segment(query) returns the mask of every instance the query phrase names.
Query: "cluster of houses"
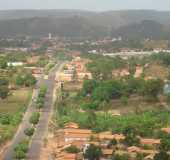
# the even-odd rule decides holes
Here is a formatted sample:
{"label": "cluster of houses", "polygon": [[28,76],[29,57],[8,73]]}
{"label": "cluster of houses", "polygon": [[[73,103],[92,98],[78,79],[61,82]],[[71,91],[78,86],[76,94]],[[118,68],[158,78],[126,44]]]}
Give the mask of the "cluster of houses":
{"label": "cluster of houses", "polygon": [[[42,160],[46,160],[50,155],[52,160],[83,160],[83,153],[85,152],[89,145],[93,144],[94,145],[100,147],[102,151],[102,155],[101,160],[108,160],[112,157],[113,153],[124,155],[122,154],[128,155],[133,158],[135,159],[137,153],[140,153],[145,155],[145,160],[153,160],[155,154],[158,153],[158,146],[161,144],[160,139],[158,139],[140,138],[140,147],[134,146],[129,147],[125,146],[122,142],[125,138],[125,136],[121,134],[114,134],[110,132],[104,132],[96,134],[92,133],[92,131],[87,129],[80,129],[78,124],[71,122],[66,124],[64,128],[59,130],[55,133],[55,136],[53,135],[48,138],[48,141],[45,148],[43,149],[42,154]],[[71,153],[67,151],[67,148],[71,146],[73,146],[79,149],[81,151],[78,153]],[[115,150],[115,146],[113,147],[109,147],[109,144],[113,139],[117,141],[116,148]],[[162,131],[164,131],[170,134],[170,128],[163,128]]]}
{"label": "cluster of houses", "polygon": [[92,79],[92,75],[91,73],[87,71],[86,66],[86,65],[88,62],[88,60],[80,58],[81,57],[75,57],[72,61],[67,63],[64,67],[64,70],[60,73],[59,78],[60,81],[65,82],[71,82],[75,80],[80,82],[84,80],[85,79]]}

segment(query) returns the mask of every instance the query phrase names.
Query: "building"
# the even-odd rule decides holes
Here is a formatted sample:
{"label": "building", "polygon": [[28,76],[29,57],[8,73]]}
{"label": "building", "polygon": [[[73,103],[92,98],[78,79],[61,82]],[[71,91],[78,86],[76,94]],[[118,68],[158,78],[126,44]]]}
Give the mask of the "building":
{"label": "building", "polygon": [[112,76],[117,78],[118,77],[125,77],[130,75],[130,73],[128,69],[116,69],[118,70],[113,70],[112,72]]}
{"label": "building", "polygon": [[64,138],[65,142],[74,141],[89,141],[92,134],[92,131],[91,130],[83,129],[64,129]]}
{"label": "building", "polygon": [[25,64],[22,62],[9,62],[8,61],[7,66],[11,66],[15,67],[19,66],[23,66]]}
{"label": "building", "polygon": [[141,76],[143,73],[143,67],[139,66],[136,66],[136,70],[134,76],[136,78],[142,77]]}

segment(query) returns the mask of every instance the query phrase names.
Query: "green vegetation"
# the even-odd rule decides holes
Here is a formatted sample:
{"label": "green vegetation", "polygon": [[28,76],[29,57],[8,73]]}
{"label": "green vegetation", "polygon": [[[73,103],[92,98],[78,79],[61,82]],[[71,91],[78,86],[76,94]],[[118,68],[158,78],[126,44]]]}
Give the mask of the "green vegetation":
{"label": "green vegetation", "polygon": [[29,128],[25,129],[24,133],[29,137],[31,137],[34,133],[34,131],[35,129],[31,127],[32,128]]}
{"label": "green vegetation", "polygon": [[0,79],[0,98],[3,99],[7,98],[7,97],[9,93],[8,84],[9,84],[8,80],[4,79]]}
{"label": "green vegetation", "polygon": [[55,62],[51,62],[47,64],[44,70],[45,74],[48,75],[49,71],[55,66]]}
{"label": "green vegetation", "polygon": [[45,102],[44,99],[47,91],[47,87],[45,86],[41,86],[41,88],[40,88],[38,96],[36,102],[36,107],[39,109],[43,108]]}
{"label": "green vegetation", "polygon": [[33,74],[27,74],[29,73],[26,74],[22,73],[21,75],[17,75],[16,80],[16,85],[21,86],[23,86],[30,87],[35,85],[37,81],[36,80],[34,76],[31,75]]}
{"label": "green vegetation", "polygon": [[19,160],[24,159],[26,158],[26,154],[29,148],[29,141],[27,140],[23,140],[15,147],[14,151],[15,151],[14,159],[15,158]]}
{"label": "green vegetation", "polygon": [[67,60],[71,60],[72,58],[72,57],[68,55],[63,52],[58,52],[55,54],[55,58],[58,60],[64,61]]}
{"label": "green vegetation", "polygon": [[84,157],[88,159],[89,160],[99,160],[102,155],[102,153],[101,148],[96,146],[92,144],[86,149],[86,151],[84,155]]}
{"label": "green vegetation", "polygon": [[0,144],[4,143],[5,141],[11,139],[14,134],[16,130],[19,123],[21,122],[22,118],[22,114],[28,104],[32,94],[32,91],[29,89],[21,89],[12,92],[7,99],[3,100],[0,101]]}
{"label": "green vegetation", "polygon": [[73,145],[72,145],[64,150],[67,152],[70,153],[79,153],[80,151],[80,149]]}
{"label": "green vegetation", "polygon": [[91,63],[87,64],[87,66],[88,70],[92,73],[93,77],[93,78],[98,79],[102,79],[100,80],[107,79],[111,79],[112,77],[112,70],[115,69],[122,68],[126,66],[126,62],[120,58],[118,57],[114,58],[106,57],[95,55],[91,55],[87,57],[93,61]]}
{"label": "green vegetation", "polygon": [[33,112],[31,117],[30,118],[29,122],[34,125],[38,124],[40,116],[40,113],[38,112]]}

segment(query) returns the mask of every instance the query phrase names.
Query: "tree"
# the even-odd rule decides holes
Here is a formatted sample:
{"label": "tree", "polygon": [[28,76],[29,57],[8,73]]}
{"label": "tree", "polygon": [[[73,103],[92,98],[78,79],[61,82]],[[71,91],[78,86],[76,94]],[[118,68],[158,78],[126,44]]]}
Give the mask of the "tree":
{"label": "tree", "polygon": [[92,91],[96,88],[98,83],[97,82],[96,80],[85,80],[83,84],[83,86],[82,91],[81,91],[84,96],[88,95],[89,93],[91,96]]}
{"label": "tree", "polygon": [[15,158],[20,160],[21,159],[27,158],[26,157],[26,152],[28,151],[29,141],[28,141],[24,139],[24,140],[21,141],[14,149],[15,152],[14,153],[15,155],[14,156]]}
{"label": "tree", "polygon": [[39,112],[36,112],[32,113],[32,115],[29,120],[30,123],[34,125],[35,125],[39,122],[40,114]]}
{"label": "tree", "polygon": [[129,156],[127,155],[120,155],[116,154],[112,156],[112,160],[129,160]]}
{"label": "tree", "polygon": [[163,88],[163,82],[159,79],[154,79],[152,80],[148,80],[145,84],[144,91],[144,95],[148,96],[150,98],[156,99],[159,93],[161,93]]}
{"label": "tree", "polygon": [[8,95],[9,91],[8,86],[0,86],[0,98],[5,99]]}
{"label": "tree", "polygon": [[15,156],[14,156],[17,160],[21,160],[26,158],[26,153],[21,150],[16,150],[15,152]]}
{"label": "tree", "polygon": [[0,68],[2,69],[6,69],[7,67],[7,62],[5,58],[0,58]]}
{"label": "tree", "polygon": [[137,138],[137,133],[136,129],[135,129],[131,127],[127,127],[123,132],[123,133],[125,136],[124,143],[129,146],[135,146],[133,145],[138,146],[140,142],[138,141],[140,141],[138,137]]}
{"label": "tree", "polygon": [[112,139],[109,143],[107,147],[110,148],[111,148],[117,145],[117,140],[116,139]]}
{"label": "tree", "polygon": [[24,79],[21,75],[17,75],[16,80],[16,85],[21,86],[25,85],[24,84]]}
{"label": "tree", "polygon": [[161,138],[161,143],[159,148],[161,149],[159,150],[168,151],[170,150],[170,136],[166,134],[165,133],[164,137]]}
{"label": "tree", "polygon": [[26,129],[25,129],[24,133],[29,137],[31,137],[34,133],[34,128],[28,128]]}
{"label": "tree", "polygon": [[92,128],[96,126],[96,113],[92,110],[88,110],[87,113],[87,126],[90,128]]}
{"label": "tree", "polygon": [[97,110],[99,105],[98,102],[94,102],[90,103],[86,103],[81,105],[81,108],[85,110]]}
{"label": "tree", "polygon": [[28,73],[26,74],[21,74],[17,75],[16,80],[16,85],[21,86],[25,86],[29,87],[35,85],[36,84],[36,80],[34,76],[31,75],[33,74]]}
{"label": "tree", "polygon": [[128,97],[126,96],[122,96],[120,100],[122,101],[120,102],[124,105],[127,105],[128,103]]}
{"label": "tree", "polygon": [[162,151],[158,152],[160,153],[155,154],[154,159],[155,160],[169,160],[170,156],[166,153],[168,152]]}
{"label": "tree", "polygon": [[71,153],[79,153],[80,151],[80,149],[73,145],[70,146],[65,149],[66,152]]}
{"label": "tree", "polygon": [[25,78],[25,83],[24,81],[25,85],[25,86],[29,87],[35,85],[37,81],[36,81],[35,77],[30,74],[26,74],[24,80]]}
{"label": "tree", "polygon": [[41,108],[44,106],[44,98],[40,97],[38,97],[36,103],[36,107],[40,109]]}
{"label": "tree", "polygon": [[78,78],[77,71],[75,70],[74,69],[72,79],[74,83],[77,82]]}
{"label": "tree", "polygon": [[89,160],[99,160],[102,155],[102,151],[101,148],[92,144],[86,149],[86,150],[84,154],[84,157],[88,159]]}

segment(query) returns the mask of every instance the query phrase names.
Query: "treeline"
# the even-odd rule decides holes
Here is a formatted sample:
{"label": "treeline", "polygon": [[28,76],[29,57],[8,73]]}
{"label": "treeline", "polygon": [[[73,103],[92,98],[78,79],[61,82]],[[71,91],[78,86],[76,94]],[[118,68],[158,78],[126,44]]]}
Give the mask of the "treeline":
{"label": "treeline", "polygon": [[127,97],[131,96],[133,94],[138,94],[136,95],[147,97],[147,98],[153,100],[151,99],[156,100],[158,95],[161,93],[162,93],[163,87],[163,82],[159,79],[154,79],[146,81],[144,79],[140,78],[139,79],[135,78],[130,78],[126,80],[108,80],[104,81],[94,80],[85,80],[83,86],[83,87],[79,95],[83,97],[91,97],[91,100],[94,101],[100,101],[98,102],[104,101],[108,102],[113,99],[121,98],[122,96]]}
{"label": "treeline", "polygon": [[101,79],[99,80],[107,79],[111,79],[112,77],[112,70],[115,69],[122,68],[126,66],[127,64],[128,63],[119,57],[113,58],[111,58],[106,56],[106,57],[98,55],[86,55],[87,59],[88,58],[93,62],[91,62],[87,64],[87,68],[92,74],[94,79]]}

